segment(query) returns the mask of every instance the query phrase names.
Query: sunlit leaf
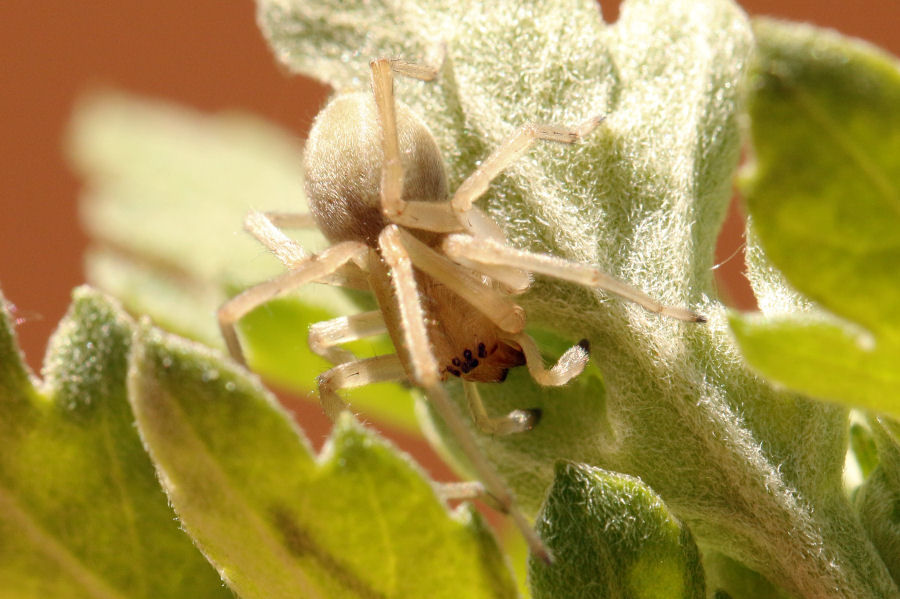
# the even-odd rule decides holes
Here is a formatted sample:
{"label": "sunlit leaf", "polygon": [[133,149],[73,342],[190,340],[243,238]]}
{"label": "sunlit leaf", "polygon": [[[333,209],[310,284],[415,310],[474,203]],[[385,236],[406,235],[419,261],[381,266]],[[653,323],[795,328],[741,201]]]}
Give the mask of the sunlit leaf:
{"label": "sunlit leaf", "polygon": [[657,495],[639,480],[579,464],[561,463],[556,467],[556,477],[538,518],[537,530],[553,553],[555,562],[550,566],[532,558],[530,565],[530,577],[534,598],[655,597],[701,599],[706,597],[700,554],[689,531],[672,515]]}
{"label": "sunlit leaf", "polygon": [[730,320],[731,326],[745,356],[753,366],[772,379],[816,397],[848,403],[852,405],[900,415],[900,347],[888,341],[875,343],[871,337],[828,319],[801,316],[763,317],[756,315],[733,315]]}
{"label": "sunlit leaf", "polygon": [[[249,209],[295,212],[306,211],[299,142],[259,119],[237,114],[206,116],[175,106],[106,94],[84,100],[76,112],[70,143],[71,158],[88,183],[82,202],[82,218],[94,241],[86,266],[90,281],[119,297],[132,312],[151,315],[161,326],[216,347],[223,347],[214,313],[230,294],[282,272],[283,267],[240,227]],[[249,360],[254,369],[282,387],[304,392],[315,390],[315,377],[332,365],[310,351],[306,341],[309,324],[357,310],[357,305],[335,288],[313,284],[284,299],[259,308],[240,322]],[[360,389],[350,396],[354,406],[411,430],[414,424],[409,393],[394,384],[374,389]],[[317,231],[299,231],[294,237],[310,252],[328,245]],[[367,349],[388,353],[390,344],[383,339],[368,343]]]}
{"label": "sunlit leaf", "polygon": [[[278,59],[294,71],[321,78],[339,90],[368,88],[368,58],[390,55],[423,62],[447,50],[437,82],[397,80],[396,95],[428,123],[444,155],[452,190],[514,129],[529,122],[575,125],[594,115],[607,116],[601,128],[575,147],[540,143],[497,179],[479,204],[498,220],[513,245],[593,264],[667,302],[694,307],[710,317],[702,328],[673,322],[600,294],[541,279],[522,300],[532,324],[571,342],[590,340],[596,369],[561,389],[540,389],[524,372],[514,372],[503,385],[482,385],[481,393],[493,415],[515,408],[542,408],[542,423],[529,434],[480,438],[481,446],[529,511],[536,511],[552,479],[554,462],[562,458],[640,477],[691,530],[701,548],[725,554],[795,595],[881,597],[897,591],[848,505],[832,499],[841,495],[847,411],[775,388],[745,368],[727,328],[725,309],[710,298],[714,246],[730,197],[740,146],[738,123],[740,88],[753,45],[748,21],[733,3],[722,0],[625,1],[618,22],[608,27],[591,1],[413,3],[259,0],[258,20]],[[546,347],[549,356],[558,355],[559,345]]]}
{"label": "sunlit leaf", "polygon": [[900,155],[900,72],[897,61],[865,43],[812,27],[759,19],[754,26],[758,44],[749,103],[755,158],[746,172],[742,188],[764,254],[795,289],[831,312],[867,330],[867,335],[833,319],[786,313],[773,320],[736,315],[731,323],[746,358],[765,376],[806,394],[861,407],[900,414],[897,398],[900,387],[900,289],[897,284],[896,266],[900,261]]}
{"label": "sunlit leaf", "polygon": [[53,337],[45,363],[43,384],[29,377],[17,348],[4,300],[0,297],[0,520],[0,596],[19,599],[72,598],[110,599],[176,597],[225,598],[233,596],[181,529],[157,482],[155,472],[138,437],[126,396],[125,377],[133,324],[117,307],[91,290],[79,289],[72,306]]}
{"label": "sunlit leaf", "polygon": [[758,45],[749,104],[755,157],[742,189],[757,232],[771,262],[780,269],[795,288],[830,311],[875,332],[896,337],[900,331],[900,297],[895,271],[900,259],[900,95],[900,70],[896,59],[867,44],[818,28],[758,19],[754,27]]}
{"label": "sunlit leaf", "polygon": [[202,347],[145,327],[140,334],[129,376],[129,390],[141,435],[151,453],[169,498],[193,539],[243,599],[315,597],[515,597],[515,585],[495,541],[476,512],[467,507],[451,515],[421,471],[376,434],[360,426],[345,412],[321,456],[317,457],[272,396],[216,354]]}

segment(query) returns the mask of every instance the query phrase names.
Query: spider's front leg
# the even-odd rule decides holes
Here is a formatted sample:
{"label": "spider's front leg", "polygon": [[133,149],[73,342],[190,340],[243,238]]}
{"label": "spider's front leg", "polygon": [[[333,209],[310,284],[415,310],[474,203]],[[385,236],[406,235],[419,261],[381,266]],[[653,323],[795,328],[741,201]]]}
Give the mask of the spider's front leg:
{"label": "spider's front leg", "polygon": [[582,285],[586,287],[605,290],[637,304],[651,312],[688,322],[706,322],[706,317],[688,309],[666,305],[652,298],[642,291],[612,277],[593,266],[569,261],[555,256],[534,253],[516,249],[489,239],[478,239],[465,235],[450,235],[443,242],[442,248],[445,254],[453,258],[459,257],[464,259],[493,267],[510,267],[541,274]]}
{"label": "spider's front leg", "polygon": [[390,226],[385,228],[379,237],[379,247],[384,261],[383,272],[378,272],[376,265],[372,267],[372,277],[378,276],[392,286],[399,318],[400,334],[408,359],[408,365],[412,382],[423,388],[430,402],[447,426],[488,492],[511,517],[525,538],[533,554],[547,562],[551,561],[549,552],[518,508],[511,492],[484,456],[442,384],[438,364],[431,347],[427,333],[424,313],[416,284],[411,259],[403,245],[397,226]]}
{"label": "spider's front leg", "polygon": [[[379,59],[371,62],[372,84],[379,123],[381,127],[381,140],[383,156],[382,174],[380,190],[382,211],[388,220],[398,225],[444,233],[463,230],[461,224],[444,201],[407,201],[403,199],[404,171],[399,143],[395,101],[393,89],[393,73],[397,71],[408,76],[429,80],[435,77],[438,70],[389,59]],[[427,150],[414,157],[425,168],[435,168],[435,177],[445,178],[444,167],[434,143],[434,149],[437,160],[432,164]],[[420,71],[428,73],[430,77],[422,77]]]}
{"label": "spider's front leg", "polygon": [[597,116],[589,119],[576,128],[570,128],[559,126],[527,124],[521,127],[489,155],[481,164],[460,186],[451,199],[452,210],[465,222],[465,215],[472,209],[473,205],[487,190],[491,182],[504,170],[527,151],[536,141],[543,140],[571,144],[581,139],[592,131],[604,120],[606,116]]}
{"label": "spider's front leg", "polygon": [[[572,144],[591,133],[606,117],[596,115],[575,128],[528,124],[521,127],[489,155],[474,172],[467,177],[456,191],[450,201],[451,209],[467,231],[476,239],[489,239],[502,244],[506,243],[505,235],[497,224],[474,204],[487,190],[492,181],[539,140]],[[527,272],[504,265],[498,266],[474,262],[466,256],[458,255],[452,257],[460,263],[474,268],[503,284],[509,293],[522,293],[530,286],[531,280]]]}

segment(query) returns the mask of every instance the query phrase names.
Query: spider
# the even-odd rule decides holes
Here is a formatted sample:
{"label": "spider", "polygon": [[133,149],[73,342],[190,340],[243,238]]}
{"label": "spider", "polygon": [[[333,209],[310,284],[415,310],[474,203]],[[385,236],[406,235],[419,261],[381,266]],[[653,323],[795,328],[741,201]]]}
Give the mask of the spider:
{"label": "spider", "polygon": [[[503,382],[509,369],[524,364],[539,385],[561,386],[582,372],[589,358],[587,342],[572,346],[550,370],[545,368],[535,341],[525,331],[525,311],[510,298],[529,289],[533,272],[611,292],[658,314],[700,323],[705,318],[687,309],[666,306],[593,267],[509,247],[499,226],[474,204],[495,177],[539,139],[572,144],[595,129],[603,117],[592,117],[575,129],[525,124],[503,143],[450,196],[444,164],[435,140],[424,123],[407,107],[393,99],[394,73],[431,82],[440,69],[395,59],[380,59],[370,62],[372,91],[337,94],[316,117],[303,153],[309,214],[249,213],[244,227],[290,268],[286,273],[250,288],[225,303],[218,311],[219,325],[231,356],[245,364],[234,324],[255,307],[307,283],[318,282],[369,290],[374,294],[379,310],[334,319],[311,326],[309,340],[312,350],[337,364],[316,379],[324,411],[333,421],[346,406],[337,391],[381,381],[406,380],[420,387],[455,437],[476,472],[485,493],[515,521],[535,555],[549,562],[550,555],[516,505],[512,494],[482,453],[441,383],[450,377],[461,377],[472,416],[479,429],[490,434],[514,434],[532,429],[541,415],[538,410],[518,410],[501,417],[489,418],[474,383]],[[398,353],[360,359],[338,345],[387,332]],[[333,245],[310,256],[281,229],[316,226]]]}

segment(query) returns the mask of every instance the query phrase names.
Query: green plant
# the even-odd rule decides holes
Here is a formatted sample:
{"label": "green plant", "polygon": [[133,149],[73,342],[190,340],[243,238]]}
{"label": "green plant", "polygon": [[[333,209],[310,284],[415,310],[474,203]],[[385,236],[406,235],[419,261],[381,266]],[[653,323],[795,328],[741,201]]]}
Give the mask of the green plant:
{"label": "green plant", "polygon": [[[423,56],[441,39],[449,54],[438,83],[398,82],[396,94],[426,120],[439,142],[454,186],[517,124],[530,121],[576,123],[601,110],[609,115],[603,128],[577,147],[535,147],[481,201],[516,245],[593,263],[671,303],[691,305],[710,317],[704,327],[668,322],[629,305],[556,282],[542,282],[524,299],[532,331],[552,351],[585,336],[593,342],[593,365],[561,390],[538,388],[523,374],[481,390],[492,410],[541,407],[544,417],[533,433],[480,440],[484,451],[507,479],[557,557],[554,565],[530,564],[530,592],[536,597],[899,597],[900,540],[894,507],[900,498],[900,403],[900,293],[894,279],[900,251],[900,78],[896,62],[869,47],[811,27],[748,19],[727,0],[628,1],[617,24],[606,27],[591,2],[398,3],[259,0],[259,22],[275,53],[289,67],[341,88],[365,86],[368,56]],[[515,582],[493,537],[470,508],[447,512],[420,471],[373,433],[346,416],[318,459],[269,394],[218,352],[134,320],[106,294],[81,288],[51,344],[40,384],[23,367],[7,314],[0,325],[0,576],[4,597],[311,596],[516,596]],[[234,235],[247,208],[298,210],[303,188],[298,146],[284,134],[247,116],[208,116],[122,97],[102,96],[80,106],[72,131],[72,156],[90,184],[84,200],[84,223],[98,243],[87,260],[90,281],[162,327],[220,349],[213,312],[226,296],[279,270],[251,241]],[[312,322],[354,309],[368,300],[318,288],[263,306],[240,323],[253,369],[282,384],[305,390],[325,364],[304,347],[302,331]],[[748,269],[762,313],[733,314],[714,298],[711,283],[713,248],[731,191],[741,145],[739,115],[748,114],[755,156],[740,183],[749,208]],[[409,392],[398,386],[384,385],[350,396],[355,407],[395,423],[413,424]],[[441,425],[419,406],[428,433],[441,443]],[[842,479],[845,462],[859,466],[858,479]],[[313,250],[322,242],[309,235],[299,241]]]}

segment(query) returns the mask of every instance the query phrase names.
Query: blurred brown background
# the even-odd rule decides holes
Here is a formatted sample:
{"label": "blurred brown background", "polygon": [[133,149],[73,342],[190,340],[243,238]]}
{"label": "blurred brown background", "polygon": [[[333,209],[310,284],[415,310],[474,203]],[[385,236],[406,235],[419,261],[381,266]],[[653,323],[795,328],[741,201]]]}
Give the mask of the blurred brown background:
{"label": "blurred brown background", "polygon": [[[286,74],[277,66],[256,28],[254,3],[215,0],[102,1],[1,0],[0,5],[0,120],[3,129],[0,138],[0,284],[6,297],[18,307],[22,322],[17,331],[31,367],[39,370],[47,338],[66,309],[71,289],[83,281],[81,257],[87,241],[78,227],[76,205],[79,183],[64,163],[60,146],[71,109],[79,94],[100,86],[115,87],[129,92],[176,101],[208,111],[237,108],[260,114],[302,137],[329,91],[322,85]],[[900,21],[900,1],[870,0],[855,3],[844,0],[745,0],[741,3],[750,14],[767,14],[811,22],[871,41],[899,55],[900,43],[896,35]],[[736,306],[748,308],[754,304],[741,280],[742,261],[740,255],[719,269]],[[740,218],[736,212],[730,219],[720,245],[720,261],[730,257],[742,243]],[[610,22],[618,16],[618,1],[603,1],[604,13]]]}

